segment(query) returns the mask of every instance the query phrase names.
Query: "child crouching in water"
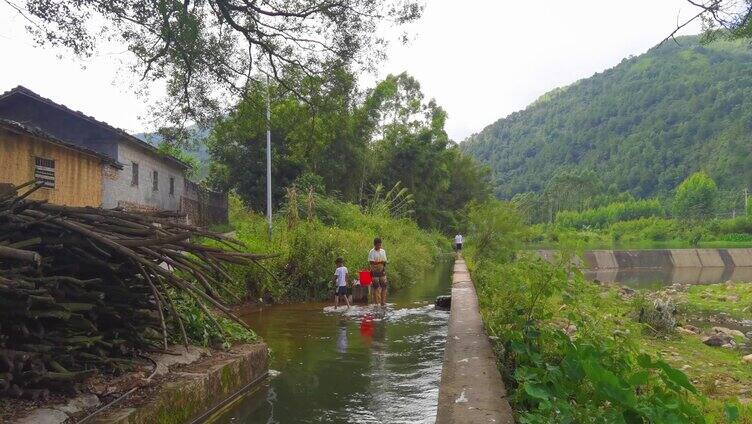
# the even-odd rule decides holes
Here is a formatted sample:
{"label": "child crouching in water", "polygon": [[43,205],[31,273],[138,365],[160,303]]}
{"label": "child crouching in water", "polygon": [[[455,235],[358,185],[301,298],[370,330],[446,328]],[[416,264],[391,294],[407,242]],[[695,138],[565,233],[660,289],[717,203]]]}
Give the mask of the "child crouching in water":
{"label": "child crouching in water", "polygon": [[336,265],[337,267],[334,274],[333,280],[335,284],[335,309],[337,309],[340,296],[344,298],[349,310],[350,304],[348,297],[347,287],[350,282],[350,278],[347,267],[345,267],[343,258],[339,257],[336,260]]}

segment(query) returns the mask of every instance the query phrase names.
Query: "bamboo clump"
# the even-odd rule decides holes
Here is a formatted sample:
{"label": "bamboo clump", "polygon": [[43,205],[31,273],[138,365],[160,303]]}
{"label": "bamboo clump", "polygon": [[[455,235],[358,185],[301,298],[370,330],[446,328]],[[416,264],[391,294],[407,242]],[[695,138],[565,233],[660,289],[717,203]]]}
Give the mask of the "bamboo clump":
{"label": "bamboo clump", "polygon": [[[136,355],[148,350],[166,350],[170,338],[179,338],[187,346],[188,338],[183,321],[176,307],[175,296],[190,296],[222,331],[211,311],[216,310],[245,326],[222,302],[222,294],[227,294],[228,264],[246,265],[255,263],[266,256],[244,252],[240,242],[222,235],[179,222],[176,217],[161,213],[135,213],[86,207],[69,207],[28,200],[29,195],[41,186],[32,181],[17,187],[0,184],[0,396],[23,397],[32,399],[45,398],[51,390],[73,391],[77,383],[98,372],[119,372],[127,369]],[[215,240],[214,247],[196,242],[197,238]]]}

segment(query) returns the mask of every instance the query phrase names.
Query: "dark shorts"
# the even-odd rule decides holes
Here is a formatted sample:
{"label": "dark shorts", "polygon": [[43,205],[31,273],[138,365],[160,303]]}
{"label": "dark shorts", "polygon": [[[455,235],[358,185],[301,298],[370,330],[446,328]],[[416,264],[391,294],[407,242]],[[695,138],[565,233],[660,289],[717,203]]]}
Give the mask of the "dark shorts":
{"label": "dark shorts", "polygon": [[374,276],[373,278],[372,276],[372,288],[375,289],[387,289],[388,287],[388,283],[387,278],[386,276],[382,276],[378,277]]}
{"label": "dark shorts", "polygon": [[456,243],[455,246],[456,250],[462,250],[462,243]]}
{"label": "dark shorts", "polygon": [[348,295],[348,290],[346,286],[338,286],[335,293],[340,296],[344,296]]}

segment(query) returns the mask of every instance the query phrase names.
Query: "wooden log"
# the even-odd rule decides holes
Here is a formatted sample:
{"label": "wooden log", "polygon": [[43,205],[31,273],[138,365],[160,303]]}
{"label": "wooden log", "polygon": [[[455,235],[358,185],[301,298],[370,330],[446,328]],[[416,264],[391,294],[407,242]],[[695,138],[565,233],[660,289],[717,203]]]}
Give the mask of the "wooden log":
{"label": "wooden log", "polygon": [[41,256],[37,252],[19,249],[17,249],[5,246],[0,246],[0,258],[20,260],[21,261],[32,262],[40,266],[42,260]]}

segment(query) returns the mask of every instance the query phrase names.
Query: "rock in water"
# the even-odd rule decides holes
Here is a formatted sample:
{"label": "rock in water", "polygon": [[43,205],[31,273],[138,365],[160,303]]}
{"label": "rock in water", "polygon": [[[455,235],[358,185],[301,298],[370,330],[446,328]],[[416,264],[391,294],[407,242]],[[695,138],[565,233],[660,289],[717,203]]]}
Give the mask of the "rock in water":
{"label": "rock in water", "polygon": [[435,303],[435,308],[439,310],[450,310],[451,306],[451,295],[443,295],[437,297]]}

